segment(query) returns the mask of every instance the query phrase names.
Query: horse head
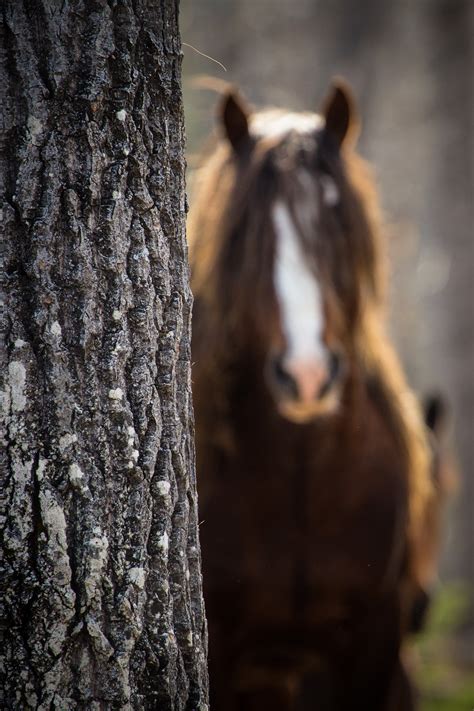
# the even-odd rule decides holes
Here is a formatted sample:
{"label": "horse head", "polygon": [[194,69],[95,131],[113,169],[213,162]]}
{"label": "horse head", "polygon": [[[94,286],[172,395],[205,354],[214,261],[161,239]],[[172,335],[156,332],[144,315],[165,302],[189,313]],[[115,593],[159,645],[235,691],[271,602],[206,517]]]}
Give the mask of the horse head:
{"label": "horse head", "polygon": [[[371,183],[365,164],[352,151],[360,128],[351,92],[343,81],[335,81],[319,113],[295,113],[273,109],[253,113],[237,90],[229,89],[221,99],[218,113],[223,140],[203,171],[203,190],[198,198],[197,217],[190,220],[193,287],[198,300],[201,296],[220,317],[213,320],[221,323],[220,339],[230,343],[235,352],[257,353],[261,373],[281,415],[300,423],[337,410],[354,355],[361,343],[360,335],[372,309],[381,301],[381,280]],[[218,204],[218,209],[208,214],[207,207]]]}

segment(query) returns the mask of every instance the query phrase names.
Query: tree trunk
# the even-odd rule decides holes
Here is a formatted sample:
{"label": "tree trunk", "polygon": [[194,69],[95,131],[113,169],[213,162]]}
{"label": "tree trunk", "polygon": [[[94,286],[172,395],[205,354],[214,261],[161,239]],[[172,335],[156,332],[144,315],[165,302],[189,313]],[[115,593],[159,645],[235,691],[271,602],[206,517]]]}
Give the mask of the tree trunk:
{"label": "tree trunk", "polygon": [[176,0],[154,3],[143,0],[76,0],[6,0],[2,10],[0,83],[3,131],[0,171],[3,232],[1,392],[2,592],[0,653],[4,709],[207,709],[206,636],[202,597],[194,467],[193,422],[190,395],[190,297],[184,224],[185,214],[182,101],[180,83],[181,55]]}

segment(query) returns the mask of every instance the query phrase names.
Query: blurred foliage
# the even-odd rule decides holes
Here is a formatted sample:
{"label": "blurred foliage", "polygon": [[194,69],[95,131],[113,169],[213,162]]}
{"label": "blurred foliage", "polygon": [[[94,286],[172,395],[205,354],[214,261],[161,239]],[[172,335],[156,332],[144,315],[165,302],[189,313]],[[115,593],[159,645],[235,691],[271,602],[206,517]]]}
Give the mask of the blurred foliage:
{"label": "blurred foliage", "polygon": [[421,711],[474,711],[474,669],[463,666],[457,659],[455,639],[459,631],[468,619],[470,609],[471,589],[464,583],[451,583],[436,595],[430,612],[427,629],[417,640],[415,651],[416,659],[415,664],[416,668],[417,683],[422,695]]}

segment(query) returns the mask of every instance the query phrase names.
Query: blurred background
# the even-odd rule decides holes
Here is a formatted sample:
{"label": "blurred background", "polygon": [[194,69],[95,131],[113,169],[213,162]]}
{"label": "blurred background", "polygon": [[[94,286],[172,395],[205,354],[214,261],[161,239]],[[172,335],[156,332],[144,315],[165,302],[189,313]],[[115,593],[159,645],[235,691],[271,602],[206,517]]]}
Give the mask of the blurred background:
{"label": "blurred background", "polygon": [[450,505],[443,549],[440,589],[429,630],[418,645],[420,683],[424,690],[426,710],[468,711],[474,707],[474,612],[472,603],[474,586],[474,348],[473,121],[474,95],[473,86],[474,0],[210,0],[181,0],[181,39],[226,66],[226,70],[184,45],[184,92],[189,164],[189,199],[192,204],[192,170],[212,128],[216,95],[192,86],[192,78],[205,74],[238,84],[250,102],[258,107],[269,105],[317,111],[333,74],[343,75],[354,88],[363,122],[358,150],[374,165],[386,218],[391,260],[390,325],[411,384],[422,395],[438,391],[448,399],[451,411],[449,436],[460,470],[460,491]]}

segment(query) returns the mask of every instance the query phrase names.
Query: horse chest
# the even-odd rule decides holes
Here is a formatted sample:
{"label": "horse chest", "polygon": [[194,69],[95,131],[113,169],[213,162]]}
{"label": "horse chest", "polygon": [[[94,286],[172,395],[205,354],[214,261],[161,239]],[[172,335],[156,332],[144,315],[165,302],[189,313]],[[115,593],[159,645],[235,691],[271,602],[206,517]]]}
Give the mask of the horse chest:
{"label": "horse chest", "polygon": [[268,558],[283,557],[304,559],[306,567],[312,569],[320,566],[323,575],[333,561],[346,561],[352,565],[372,564],[381,566],[389,553],[397,520],[404,507],[403,492],[395,472],[380,471],[375,463],[368,464],[362,472],[357,461],[341,462],[337,470],[312,461],[300,465],[295,455],[295,463],[286,467],[271,466],[268,470],[252,471],[245,487],[248,497],[240,514],[242,528],[248,528],[247,546],[261,548],[262,555]]}
{"label": "horse chest", "polygon": [[238,595],[248,594],[254,614],[292,618],[296,613],[316,618],[324,607],[323,599],[341,600],[375,594],[382,584],[396,554],[397,542],[402,533],[406,510],[406,490],[396,457],[387,457],[389,445],[380,438],[363,446],[334,441],[330,447],[320,432],[311,437],[290,436],[275,432],[250,441],[242,432],[239,454],[225,462],[215,482],[210,506],[203,514],[205,522],[202,528],[204,559],[211,569],[209,585],[220,585],[223,579],[230,580]]}

